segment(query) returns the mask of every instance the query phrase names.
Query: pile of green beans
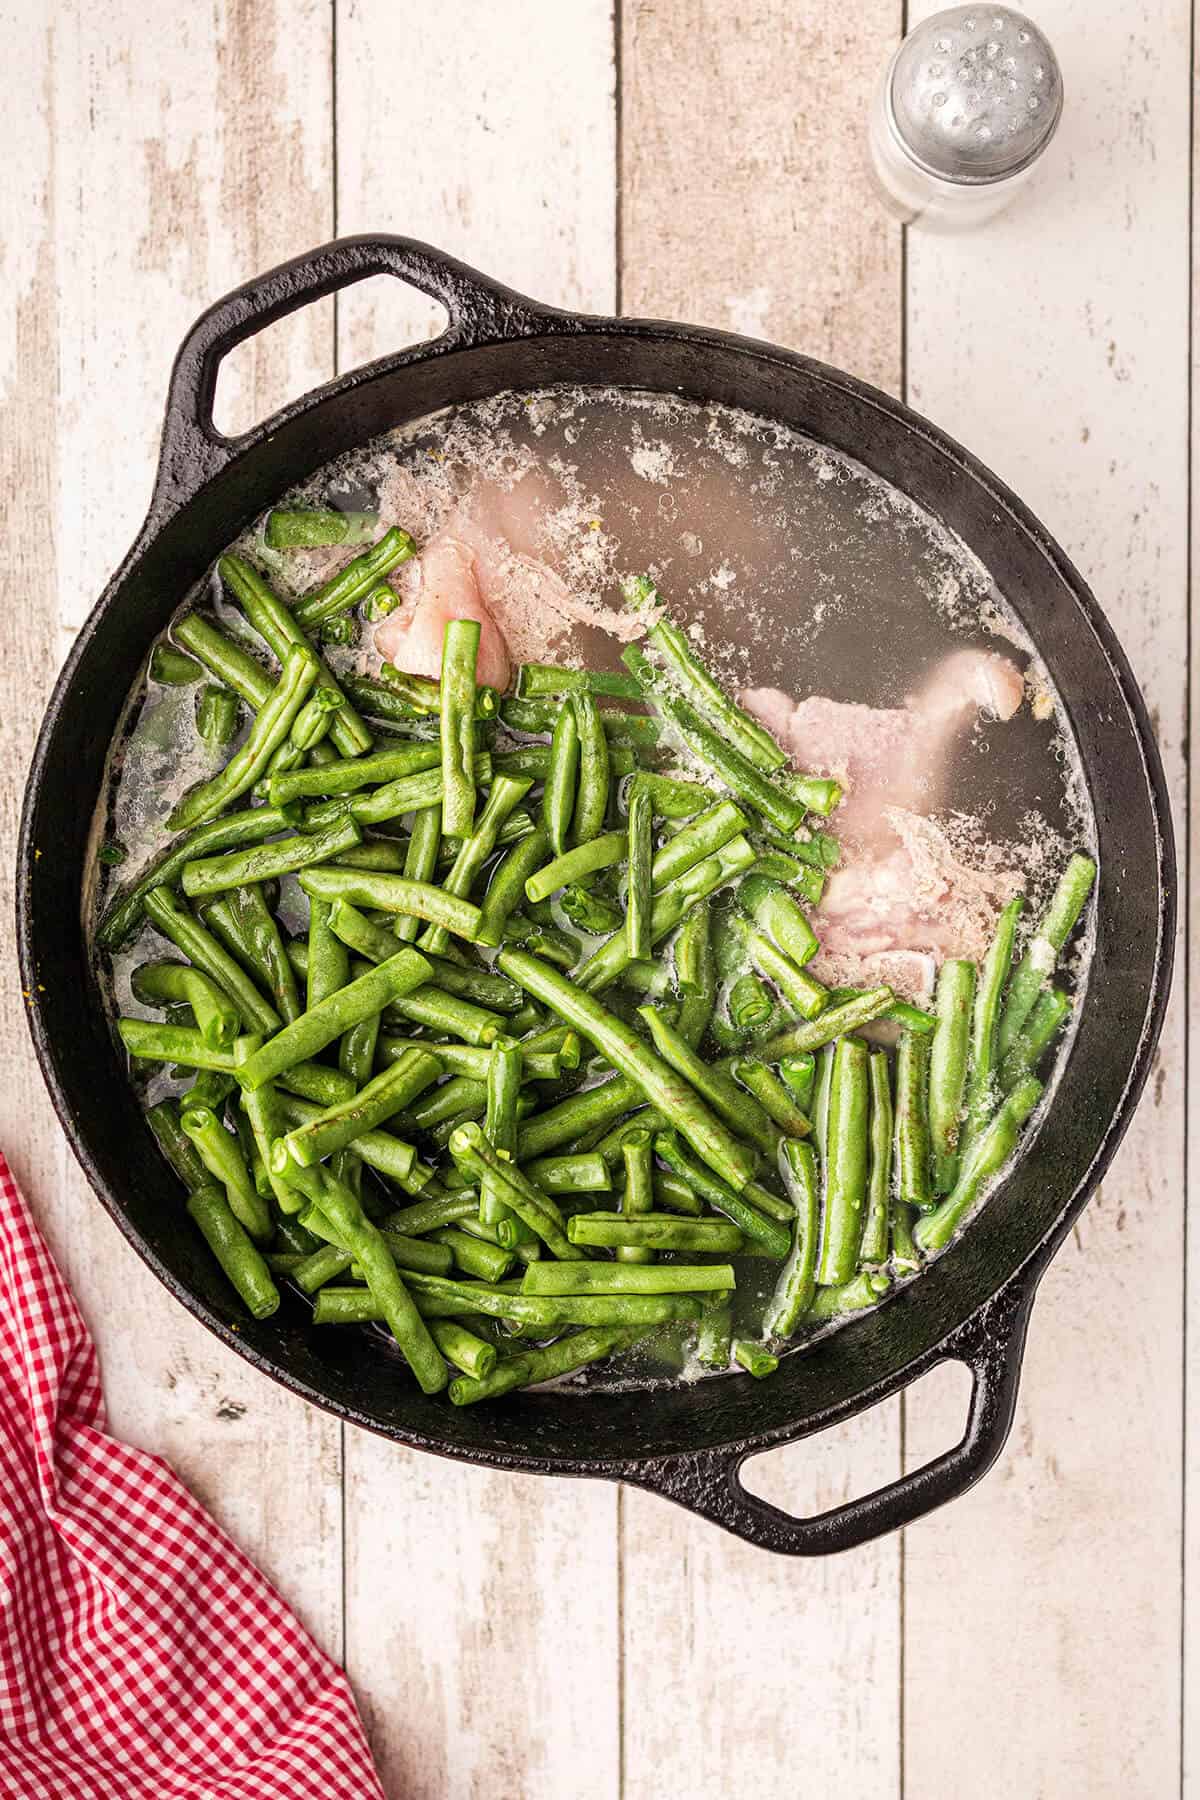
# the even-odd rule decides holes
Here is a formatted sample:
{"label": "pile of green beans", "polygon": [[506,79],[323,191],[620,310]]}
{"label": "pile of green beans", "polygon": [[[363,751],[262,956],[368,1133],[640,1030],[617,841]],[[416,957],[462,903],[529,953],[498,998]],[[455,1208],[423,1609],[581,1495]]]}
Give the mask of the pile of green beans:
{"label": "pile of green beans", "polygon": [[330,580],[289,607],[247,557],[228,554],[217,566],[229,598],[264,642],[261,661],[215,617],[190,612],[154,647],[150,681],[204,686],[195,718],[215,772],[173,802],[170,844],[108,897],[94,935],[101,954],[137,943],[129,990],[142,1013],[117,1020],[120,1040],[147,1088],[149,1126],[187,1194],[186,1208],[245,1310],[263,1320],[283,1306],[311,1305],[316,1324],[375,1324],[390,1333],[421,1388],[463,1406],[577,1371],[653,1339],[652,1355],[769,1377],[784,1345],[879,1299],[948,1242],[1009,1159],[1044,1090],[1037,1071],[1072,1004],[1051,978],[1092,890],[1096,865],[1076,854],[1014,968],[1022,900],[1005,907],[985,963],[943,962],[932,1013],[882,987],[832,990],[814,976],[822,885],[839,848],[820,820],[838,804],[837,782],[788,772],[782,748],[722,690],[678,628],[662,615],[619,675],[528,663],[507,700],[477,682],[478,623],[450,620],[437,681],[384,665],[378,677],[338,677],[317,642],[355,607],[381,617],[381,582],[416,546],[374,515],[290,508],[270,514],[264,541],[274,552],[330,543],[357,550]]}

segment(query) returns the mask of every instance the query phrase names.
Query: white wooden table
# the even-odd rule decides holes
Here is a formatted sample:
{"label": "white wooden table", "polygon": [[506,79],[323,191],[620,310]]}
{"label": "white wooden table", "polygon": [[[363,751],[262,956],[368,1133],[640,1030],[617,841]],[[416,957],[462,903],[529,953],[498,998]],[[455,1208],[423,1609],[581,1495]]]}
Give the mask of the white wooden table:
{"label": "white wooden table", "polygon": [[[6,511],[2,567],[4,844],[11,847],[26,760],[56,665],[138,523],[148,493],[170,353],[198,309],[244,277],[336,233],[381,229],[423,236],[538,297],[568,306],[671,316],[744,330],[826,357],[911,400],[1011,481],[1077,559],[1122,636],[1151,704],[1186,846],[1188,712],[1190,0],[1030,0],[1064,61],[1067,113],[1043,172],[1012,213],[960,241],[900,234],[870,199],[861,165],[864,107],[877,72],[902,28],[901,0],[616,0],[525,0],[218,0],[157,9],[131,0],[0,0],[6,54],[0,441]],[[1200,1286],[1187,1264],[1186,961],[1148,1097],[1110,1176],[1046,1279],[1034,1314],[1016,1427],[999,1467],[969,1498],[904,1533],[822,1566],[760,1556],[660,1501],[615,1487],[494,1475],[421,1456],[339,1427],[229,1356],[159,1288],[89,1195],[56,1127],[28,1044],[6,941],[0,1137],[99,1338],[114,1428],[167,1455],[350,1671],[390,1796],[555,1800],[819,1793],[884,1800],[1151,1800],[1200,1788],[1200,1517],[1189,1511],[1188,1462],[1196,1463]],[[426,303],[378,282],[279,327],[240,354],[221,391],[224,419],[247,424],[307,385],[430,330]],[[826,1505],[913,1466],[960,1433],[963,1386],[945,1374],[868,1417],[760,1464],[762,1486],[797,1509]]]}

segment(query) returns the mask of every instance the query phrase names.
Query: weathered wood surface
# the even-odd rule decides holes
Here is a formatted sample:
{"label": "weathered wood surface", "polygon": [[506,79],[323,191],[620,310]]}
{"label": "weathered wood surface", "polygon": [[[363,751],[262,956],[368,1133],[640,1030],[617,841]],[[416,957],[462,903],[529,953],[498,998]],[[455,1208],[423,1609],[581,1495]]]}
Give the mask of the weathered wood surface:
{"label": "weathered wood surface", "polygon": [[[521,289],[566,306],[682,316],[766,336],[840,363],[907,397],[978,451],[1040,512],[1091,580],[1147,687],[1174,794],[1187,795],[1189,8],[1185,0],[1047,0],[1036,10],[1065,61],[1068,114],[1043,173],[1011,214],[961,241],[900,234],[873,205],[861,163],[862,114],[877,70],[902,27],[899,1],[683,3],[524,0],[512,5],[230,0],[160,18],[130,4],[5,4],[0,12],[15,68],[0,221],[6,303],[0,321],[0,462],[9,499],[3,582],[2,819],[9,846],[37,716],[67,642],[136,528],[149,487],[170,350],[199,308],[242,278],[336,231],[390,229],[428,238]],[[1048,1276],[1036,1310],[1016,1431],[998,1469],[971,1497],[906,1534],[820,1567],[765,1559],[647,1495],[464,1470],[340,1429],[250,1372],[169,1302],[88,1195],[60,1136],[29,1052],[6,944],[0,1137],[98,1334],[115,1427],[167,1454],[351,1671],[390,1794],[522,1800],[635,1800],[666,1789],[716,1797],[783,1781],[840,1795],[1152,1800],[1181,1786],[1198,1795],[1197,1525],[1183,1483],[1199,1439],[1196,1295],[1184,1336],[1185,993],[1179,986],[1150,1096],[1104,1189]],[[434,329],[432,309],[402,288],[373,283],[291,321],[240,352],[221,387],[221,419],[244,423],[333,371]],[[813,1511],[913,1466],[959,1432],[961,1385],[941,1380],[815,1444],[763,1458],[750,1481],[783,1504]],[[1183,1364],[1191,1345],[1193,1416],[1185,1434]]]}

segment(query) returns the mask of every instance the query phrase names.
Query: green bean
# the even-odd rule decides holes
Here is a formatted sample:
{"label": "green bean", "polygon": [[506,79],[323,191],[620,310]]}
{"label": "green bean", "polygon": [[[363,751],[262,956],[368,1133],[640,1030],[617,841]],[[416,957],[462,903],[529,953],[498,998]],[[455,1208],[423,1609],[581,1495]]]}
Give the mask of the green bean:
{"label": "green bean", "polygon": [[783,832],[794,832],[803,820],[806,806],[763,775],[760,769],[725,737],[712,729],[687,701],[664,689],[656,680],[648,661],[638,647],[630,644],[622,654],[627,667],[649,687],[654,708],[673,725],[693,754],[713,771],[735,797],[742,800]]}
{"label": "green bean", "polygon": [[731,1022],[740,1031],[747,1031],[766,1024],[771,1018],[775,1009],[775,1003],[769,991],[756,975],[748,973],[736,979],[729,992],[728,1007]]}
{"label": "green bean", "polygon": [[181,1105],[191,1104],[208,1107],[219,1115],[230,1096],[238,1090],[237,1076],[226,1071],[202,1070],[197,1074],[181,1100]]}
{"label": "green bean", "polygon": [[234,1213],[223,1191],[216,1184],[207,1184],[194,1190],[188,1197],[187,1209],[231,1284],[254,1318],[265,1319],[279,1308],[280,1295],[265,1261]]}
{"label": "green bean", "polygon": [[774,942],[758,929],[751,929],[746,936],[747,953],[755,968],[775,985],[787,1003],[807,1021],[818,1020],[830,1002],[829,991],[805,970],[797,966]]}
{"label": "green bean", "polygon": [[188,1103],[182,1108],[180,1120],[181,1128],[192,1143],[209,1174],[223,1186],[234,1215],[256,1241],[264,1244],[270,1241],[272,1229],[269,1213],[248,1172],[236,1138],[227,1131],[211,1108]]}
{"label": "green bean", "polygon": [[455,1319],[431,1320],[427,1329],[447,1361],[466,1376],[478,1381],[486,1381],[493,1373],[497,1364],[498,1352],[495,1346],[474,1334]]}
{"label": "green bean", "polygon": [[562,855],[567,848],[568,834],[577,792],[580,749],[578,719],[572,706],[564,706],[558,714],[553,733],[549,766],[545,779],[542,808],[542,827],[555,856]]}
{"label": "green bean", "polygon": [[281,1022],[279,1012],[264,999],[246,973],[205,926],[198,921],[168,888],[160,887],[150,890],[144,897],[143,904],[147,915],[158,931],[176,945],[188,959],[213,980],[230,998],[248,1028],[266,1032],[274,1030]]}
{"label": "green bean", "polygon": [[331,903],[313,898],[309,903],[309,931],[307,943],[306,982],[306,1003],[309,1008],[316,1005],[345,985],[349,978],[349,956],[345,945],[330,927]]}
{"label": "green bean", "polygon": [[1097,865],[1090,857],[1077,853],[1071,857],[1039,925],[1009,983],[1006,1000],[997,1031],[997,1058],[1006,1057],[1056,965],[1060,953],[1083,911],[1095,879]]}
{"label": "green bean", "polygon": [[151,680],[162,685],[177,686],[190,686],[203,679],[203,669],[193,658],[177,650],[167,641],[160,639],[154,644],[149,663],[149,676]]}
{"label": "green bean", "polygon": [[[266,1194],[256,1172],[256,1185],[260,1194],[273,1196],[282,1215],[287,1218],[303,1210],[304,1198],[272,1169],[272,1147],[285,1129],[281,1098],[272,1082],[265,1082],[254,1092],[241,1091],[240,1097],[239,1130],[243,1121],[249,1132],[266,1184]],[[248,1034],[238,1039],[235,1048],[235,1064],[240,1068],[260,1046],[263,1040],[260,1034]]]}
{"label": "green bean", "polygon": [[[937,1016],[901,999],[894,998],[877,1016],[882,1020],[888,1020],[920,1034],[932,1036],[937,1026]],[[827,1005],[839,1006],[861,997],[865,990],[848,987],[829,991]]]}
{"label": "green bean", "polygon": [[275,684],[270,675],[255,658],[233,640],[207,615],[193,611],[173,626],[173,633],[202,663],[255,712],[260,711],[272,694]]}
{"label": "green bean", "polygon": [[[441,710],[441,684],[431,678],[399,670],[394,664],[384,661],[381,666],[381,675],[388,691],[419,712],[430,715],[438,714]],[[475,691],[475,721],[494,720],[500,711],[500,695],[490,686],[477,684]]]}
{"label": "green bean", "polygon": [[280,1074],[278,1080],[280,1086],[303,1101],[325,1106],[350,1097],[357,1087],[354,1081],[341,1071],[316,1062],[302,1061]]}
{"label": "green bean", "polygon": [[756,1379],[764,1379],[777,1371],[779,1359],[761,1345],[745,1338],[738,1337],[733,1339],[731,1344],[733,1358],[739,1365]]}
{"label": "green bean", "polygon": [[[311,802],[303,812],[303,830],[314,831],[323,829],[349,814],[364,825],[380,825],[408,813],[417,813],[431,807],[441,808],[443,797],[443,776],[440,768],[430,768],[397,778],[369,791],[332,797],[326,800]],[[486,783],[492,776],[492,760],[488,752],[480,752],[472,759],[475,780]]]}
{"label": "green bean", "polygon": [[673,835],[654,855],[651,874],[653,891],[659,891],[677,877],[708,856],[714,855],[747,827],[746,815],[732,801],[722,800],[693,818]]}
{"label": "green bean", "polygon": [[579,756],[576,793],[571,822],[571,842],[578,846],[587,845],[602,831],[607,811],[610,783],[610,762],[606,727],[593,696],[587,690],[577,689],[568,697],[567,706],[576,716]]}
{"label": "green bean", "polygon": [[280,809],[261,807],[226,816],[199,827],[152,861],[132,884],[123,888],[106,911],[96,935],[97,946],[111,951],[119,947],[135,926],[141,914],[145,895],[157,887],[172,887],[181,875],[184,867],[205,849],[220,850],[264,839],[289,828],[289,820]]}
{"label": "green bean", "polygon": [[670,820],[690,818],[711,804],[711,791],[700,784],[651,772],[638,770],[636,782],[650,793],[656,815]]}
{"label": "green bean", "polygon": [[378,1013],[390,1002],[411,991],[429,975],[429,966],[423,957],[407,947],[379,967],[371,969],[331,995],[270,1038],[238,1072],[244,1086],[253,1089],[264,1080],[276,1077],[297,1063],[315,1056],[336,1038],[363,1019]]}
{"label": "green bean", "polygon": [[530,1296],[506,1287],[457,1282],[435,1277],[413,1275],[412,1286],[419,1306],[437,1316],[459,1316],[465,1313],[477,1313],[549,1331],[569,1326],[622,1325],[646,1328],[699,1318],[701,1310],[700,1298],[690,1295],[616,1295]]}
{"label": "green bean", "polygon": [[277,509],[268,514],[264,535],[266,544],[273,549],[362,543],[369,542],[380,522],[378,513],[313,508]]}
{"label": "green bean", "polygon": [[[627,1137],[646,1131],[651,1133],[668,1128],[668,1119],[656,1108],[642,1105],[640,1096],[635,1096],[623,1110],[628,1112],[630,1105],[639,1109],[599,1136],[591,1148],[611,1168],[624,1163],[624,1144]],[[599,1092],[598,1088],[588,1091]]]}
{"label": "green bean", "polygon": [[598,695],[637,700],[641,697],[640,685],[632,676],[604,671],[582,670],[538,662],[522,664],[518,671],[516,690],[517,698],[528,699],[565,694],[578,690]]}
{"label": "green bean", "polygon": [[275,1222],[275,1241],[283,1251],[306,1257],[319,1247],[320,1240],[294,1217],[282,1217]]}
{"label": "green bean", "polygon": [[860,1261],[867,1263],[887,1262],[891,1216],[891,1177],[892,1169],[893,1115],[888,1059],[883,1051],[873,1051],[869,1058],[869,1079],[871,1103],[869,1137],[870,1158],[865,1221],[859,1251]]}
{"label": "green bean", "polygon": [[340,759],[321,766],[299,768],[271,776],[270,804],[280,806],[300,798],[343,795],[379,786],[439,767],[440,753],[437,744],[407,744],[355,758]]}
{"label": "green bean", "polygon": [[[492,1046],[475,1046],[464,1044],[438,1043],[434,1049],[450,1074],[468,1076],[482,1084],[487,1080]],[[557,1079],[561,1069],[567,1065],[556,1052],[532,1050],[527,1041],[521,1045],[522,1077],[524,1081]],[[424,1040],[385,1035],[380,1039],[379,1054],[383,1060],[394,1060],[410,1047],[430,1048]],[[576,1037],[573,1053],[577,1065],[578,1041]]]}
{"label": "green bean", "polygon": [[633,1081],[619,1074],[580,1093],[573,1094],[543,1112],[523,1121],[519,1129],[517,1155],[522,1164],[566,1145],[593,1129],[606,1130],[613,1122],[641,1104],[641,1091]]}
{"label": "green bean", "polygon": [[288,652],[278,686],[256,717],[246,741],[218,775],[192,789],[174,808],[167,822],[170,830],[180,830],[212,818],[253,786],[266,769],[276,748],[286,737],[292,721],[316,679],[318,664],[314,653],[305,646],[294,646]]}
{"label": "green bean", "polygon": [[836,1044],[830,1044],[823,1047],[818,1058],[811,1118],[813,1142],[823,1167],[827,1158],[829,1101]]}
{"label": "green bean", "polygon": [[[611,1186],[611,1179],[605,1159],[595,1152],[554,1154],[526,1160],[521,1166],[526,1177],[545,1192],[552,1195],[607,1191]],[[490,1129],[487,1134],[496,1142]]]}
{"label": "green bean", "polygon": [[685,997],[698,996],[713,1004],[716,996],[716,976],[710,933],[711,908],[708,898],[704,897],[687,913],[679,928],[674,947],[675,978],[678,990]]}
{"label": "green bean", "polygon": [[819,1286],[837,1286],[849,1280],[854,1273],[863,1231],[868,1172],[869,1071],[867,1046],[853,1037],[843,1037],[837,1045],[830,1085],[824,1179],[822,1226],[816,1278]]}
{"label": "green bean", "polygon": [[[407,846],[403,875],[407,881],[427,885],[433,882],[441,843],[441,814],[439,806],[431,806],[415,812]],[[406,914],[396,919],[395,934],[401,941],[414,941],[420,930],[420,922],[414,915]]]}
{"label": "green bean", "polygon": [[491,1282],[499,1282],[509,1273],[514,1261],[513,1252],[485,1240],[479,1239],[454,1226],[438,1227],[432,1235],[439,1244],[450,1248],[455,1261],[464,1274]]}
{"label": "green bean", "polygon": [[962,1114],[976,973],[974,963],[959,959],[947,959],[940,968],[937,987],[937,1027],[932,1039],[929,1076],[929,1117],[933,1156],[934,1192],[940,1194],[949,1192],[955,1184],[959,1159],[957,1149]]}
{"label": "green bean", "polygon": [[696,1356],[701,1366],[722,1372],[727,1369],[732,1354],[732,1301],[728,1294],[714,1296],[705,1303],[696,1340]]}
{"label": "green bean", "polygon": [[[617,1213],[597,1211],[575,1214],[568,1222],[568,1235],[573,1243],[590,1247],[613,1248],[637,1247],[649,1250],[689,1251],[711,1254],[736,1255],[742,1252],[746,1240],[739,1228],[725,1220],[680,1217],[648,1210],[633,1215],[627,1210]],[[733,1286],[730,1282],[697,1283],[696,1286]],[[526,1291],[552,1291],[533,1286],[526,1280]],[[590,1267],[609,1269],[610,1264],[597,1264]],[[690,1284],[682,1281],[679,1286],[686,1288]],[[659,1291],[648,1287],[639,1291]]]}
{"label": "green bean", "polygon": [[537,999],[550,1006],[563,1020],[591,1040],[617,1071],[633,1080],[649,1102],[661,1108],[702,1157],[738,1192],[754,1172],[754,1155],[736,1140],[727,1127],[662,1057],[651,1052],[637,1035],[593,998],[549,966],[520,951],[503,950],[497,958],[498,966]]}
{"label": "green bean", "polygon": [[196,726],[199,737],[212,749],[218,750],[231,743],[237,732],[239,708],[238,699],[229,689],[215,684],[206,684],[197,697],[196,712]]}
{"label": "green bean", "polygon": [[806,1316],[807,1323],[825,1323],[846,1312],[866,1309],[878,1303],[890,1291],[891,1279],[885,1272],[863,1270],[842,1284],[818,1288]]}
{"label": "green bean", "polygon": [[698,710],[722,736],[758,768],[770,773],[787,763],[787,756],[771,735],[728,696],[692,650],[684,633],[666,617],[660,617],[649,633],[646,641],[663,659],[672,678]]}
{"label": "green bean", "polygon": [[[293,1171],[295,1180],[333,1227],[343,1247],[353,1254],[394,1338],[424,1393],[438,1392],[447,1380],[446,1366],[396,1268],[385,1238],[366,1216],[354,1192],[323,1169],[307,1168]],[[412,1280],[439,1278],[413,1275]]]}
{"label": "green bean", "polygon": [[1007,1094],[1027,1075],[1034,1072],[1045,1050],[1070,1014],[1072,1002],[1069,996],[1061,990],[1051,987],[1040,996],[1032,1012],[1014,1040],[1000,1068],[999,1085],[1001,1093]]}
{"label": "green bean", "polygon": [[813,1051],[780,1058],[779,1075],[802,1113],[808,1114],[812,1104],[816,1070],[816,1060]]}
{"label": "green bean", "polygon": [[[245,614],[249,622],[264,640],[282,665],[291,647],[304,647],[317,654],[289,608],[279,600],[256,569],[242,558],[227,553],[218,561],[218,571],[225,585]],[[346,701],[332,715],[329,731],[330,739],[343,757],[361,754],[371,748],[371,736],[358,712]],[[342,696],[342,690],[319,657],[317,684]]]}
{"label": "green bean", "polygon": [[484,1380],[471,1380],[464,1376],[452,1381],[449,1392],[452,1404],[461,1406],[499,1397],[508,1392],[558,1378],[630,1347],[643,1332],[635,1329],[605,1328],[582,1331],[547,1346],[504,1359],[497,1364],[490,1377]]}
{"label": "green bean", "polygon": [[382,1220],[383,1230],[417,1236],[421,1236],[442,1226],[466,1222],[476,1212],[477,1200],[473,1189],[461,1193],[441,1195],[434,1198],[420,1199],[408,1206],[393,1211]]}
{"label": "green bean", "polygon": [[767,934],[790,961],[801,968],[818,952],[819,944],[816,934],[802,910],[784,888],[759,875],[751,875],[742,884],[738,893],[738,900],[762,931]]}
{"label": "green bean", "polygon": [[[414,1050],[364,1085],[351,1100],[324,1111],[315,1119],[288,1132],[272,1156],[271,1167],[279,1176],[286,1176],[288,1158],[307,1167],[341,1150],[403,1110],[441,1074],[441,1064],[435,1054]],[[416,1159],[415,1148],[404,1146],[411,1151],[406,1175]]]}
{"label": "green bean", "polygon": [[790,1137],[806,1137],[812,1128],[807,1116],[796,1104],[788,1089],[766,1064],[754,1058],[734,1058],[730,1066],[731,1075],[753,1096],[769,1119]]}
{"label": "green bean", "polygon": [[441,703],[440,732],[442,785],[442,830],[445,835],[469,835],[475,815],[476,793],[473,769],[475,745],[474,719],[476,688],[476,667],[481,628],[478,620],[452,619],[446,622],[443,640],[440,688]]}
{"label": "green bean", "polygon": [[816,1290],[816,1269],[820,1231],[820,1183],[815,1153],[811,1145],[788,1138],[781,1147],[780,1171],[797,1214],[791,1249],[763,1318],[763,1332],[770,1337],[787,1338],[794,1334],[813,1300]]}
{"label": "green bean", "polygon": [[779,1260],[787,1256],[790,1246],[789,1234],[776,1221],[765,1216],[742,1195],[736,1193],[686,1150],[674,1130],[655,1134],[654,1152],[704,1200],[731,1219],[747,1239],[762,1246],[767,1253]]}
{"label": "green bean", "polygon": [[333,901],[343,899],[384,912],[413,914],[429,923],[443,924],[451,933],[477,942],[481,913],[479,908],[430,884],[411,881],[399,876],[325,866],[303,870],[299,876],[300,886],[308,896]]}
{"label": "green bean", "polygon": [[173,1099],[165,1099],[146,1111],[145,1118],[162,1153],[179,1179],[190,1192],[209,1183],[209,1174],[193,1144],[181,1128],[179,1104]]}
{"label": "green bean", "polygon": [[536,902],[547,898],[558,889],[580,881],[604,869],[620,864],[628,853],[625,833],[612,832],[595,837],[554,858],[525,880],[524,889],[527,900]]}
{"label": "green bean", "polygon": [[[744,836],[732,840],[714,856],[706,859],[681,875],[654,897],[650,930],[652,944],[665,937],[679,925],[692,906],[750,867],[754,859],[753,851]],[[618,980],[630,962],[626,933],[623,927],[579,967],[575,974],[576,984],[586,992],[596,993]]]}
{"label": "green bean", "polygon": [[964,1101],[963,1120],[959,1146],[960,1157],[984,1125],[996,1102],[996,1036],[1004,988],[1010,971],[1016,929],[1023,906],[1023,898],[1018,894],[1001,912],[976,987],[970,1039],[970,1066]]}
{"label": "green bean", "polygon": [[482,1186],[485,1177],[489,1178],[498,1199],[545,1243],[554,1255],[566,1260],[577,1259],[581,1254],[570,1243],[565,1234],[563,1217],[554,1200],[539,1189],[514,1165],[502,1159],[476,1122],[468,1122],[458,1127],[450,1138],[449,1147],[456,1164]]}
{"label": "green bean", "polygon": [[830,1005],[816,1018],[784,1030],[757,1047],[761,1060],[773,1062],[794,1054],[819,1048],[868,1023],[879,1016],[892,1000],[892,990],[886,986],[880,986],[866,991],[855,999],[836,1006]]}
{"label": "green bean", "polygon": [[392,1001],[388,1009],[389,1017],[399,1017],[444,1035],[455,1037],[475,1046],[490,1046],[506,1031],[507,1021],[503,1016],[449,993],[430,983]]}
{"label": "green bean", "polygon": [[737,1085],[725,1071],[703,1061],[655,1007],[638,1007],[638,1015],[647,1025],[655,1048],[666,1064],[684,1079],[723,1122],[756,1147],[765,1148],[773,1142],[770,1120],[756,1099]]}
{"label": "green bean", "polygon": [[780,776],[781,784],[809,811],[827,817],[841,801],[843,790],[841,784],[832,778],[789,772]]}
{"label": "green bean", "polygon": [[703,1209],[701,1201],[684,1180],[672,1172],[655,1168],[653,1175],[653,1193],[656,1210],[668,1209],[685,1216],[696,1218],[701,1216]]}
{"label": "green bean", "polygon": [[651,922],[653,891],[652,871],[653,857],[653,800],[650,790],[635,777],[628,798],[626,857],[628,864],[628,879],[625,922],[626,940],[629,955],[635,961],[648,959],[651,953]]}
{"label": "green bean", "polygon": [[[522,1293],[539,1296],[565,1296],[591,1294],[631,1294],[694,1293],[732,1290],[735,1285],[734,1270],[727,1264],[690,1265],[659,1263],[634,1265],[617,1261],[566,1263],[540,1260],[526,1268],[522,1285]],[[573,1228],[586,1215],[578,1215],[569,1222]],[[668,1221],[683,1229],[687,1221]]]}
{"label": "green bean", "polygon": [[933,1204],[932,1155],[928,1108],[928,1083],[930,1044],[928,1037],[905,1030],[901,1035],[897,1050],[896,1083],[895,1156],[897,1175],[897,1194],[900,1201],[926,1212]]}
{"label": "green bean", "polygon": [[[500,830],[505,820],[528,792],[531,784],[527,778],[518,779],[502,774],[495,777],[490,793],[469,837],[464,839],[442,884],[447,895],[467,899],[477,876],[495,849]],[[432,925],[418,939],[421,948],[440,955],[444,953],[450,936],[444,926]]]}
{"label": "green bean", "polygon": [[[521,1048],[514,1040],[502,1036],[492,1047],[489,1058],[486,1086],[485,1134],[498,1154],[509,1159],[515,1154],[517,1139],[517,1101],[523,1077]],[[513,1216],[488,1173],[480,1179],[479,1219],[481,1223],[494,1226]],[[533,1182],[537,1177],[526,1176]]]}
{"label": "green bean", "polygon": [[492,875],[485,898],[478,932],[477,941],[496,948],[503,940],[505,928],[510,916],[523,900],[525,880],[543,865],[549,852],[549,840],[544,830],[536,829],[532,834],[514,845],[498,863]]}
{"label": "green bean", "polygon": [[155,962],[142,965],[133,972],[131,982],[133,994],[142,1004],[182,1003],[190,1007],[202,1039],[212,1048],[229,1049],[240,1030],[241,1016],[224,990],[210,977],[192,966],[168,962]]}
{"label": "green bean", "polygon": [[[354,558],[329,580],[299,600],[292,611],[297,623],[305,631],[311,631],[339,613],[346,612],[366,597],[382,578],[415,553],[415,542],[408,533],[397,527],[392,527],[372,546]],[[271,543],[269,520],[267,542]],[[356,541],[348,536],[338,541]]]}
{"label": "green bean", "polygon": [[1043,1084],[1032,1076],[1025,1076],[1010,1092],[985,1129],[970,1147],[962,1163],[954,1189],[937,1207],[918,1222],[915,1232],[916,1243],[923,1252],[931,1254],[945,1247],[976,1200],[984,1183],[999,1172],[1014,1151],[1021,1128],[1038,1103],[1043,1092]]}
{"label": "green bean", "polygon": [[341,852],[333,859],[337,865],[380,872],[403,874],[405,869],[407,846],[402,842],[389,838],[375,838]]}
{"label": "green bean", "polygon": [[303,1010],[294,970],[287,956],[277,924],[265,900],[261,885],[249,884],[230,890],[226,899],[236,935],[245,948],[252,973],[266,986],[279,1013],[286,1023],[296,1019]]}
{"label": "green bean", "polygon": [[[621,1150],[625,1179],[620,1215],[607,1215],[611,1219],[615,1217],[618,1227],[629,1225],[653,1210],[653,1162],[651,1133],[643,1128],[629,1133],[622,1141]],[[628,1236],[620,1240],[612,1240],[617,1246],[616,1260],[620,1263],[645,1264],[655,1261],[653,1247],[644,1240]],[[587,1243],[587,1239],[575,1235],[572,1220],[568,1225],[568,1235],[573,1243]]]}
{"label": "green bean", "polygon": [[219,893],[228,889],[279,877],[328,860],[361,843],[361,831],[353,818],[345,818],[322,833],[295,836],[189,862],[184,869],[182,883],[185,894],[193,898]]}

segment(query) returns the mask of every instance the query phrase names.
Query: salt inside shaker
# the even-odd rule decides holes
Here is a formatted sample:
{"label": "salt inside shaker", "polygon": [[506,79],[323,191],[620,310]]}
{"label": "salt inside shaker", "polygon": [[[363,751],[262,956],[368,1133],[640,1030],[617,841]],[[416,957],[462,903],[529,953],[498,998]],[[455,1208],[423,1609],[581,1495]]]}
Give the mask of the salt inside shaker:
{"label": "salt inside shaker", "polygon": [[871,109],[868,138],[874,170],[886,206],[906,222],[941,231],[965,230],[996,214],[1017,194],[1052,137],[1062,112],[1062,73],[1049,42],[1031,19],[999,6],[962,5],[940,12],[915,28],[901,43],[886,70]]}

